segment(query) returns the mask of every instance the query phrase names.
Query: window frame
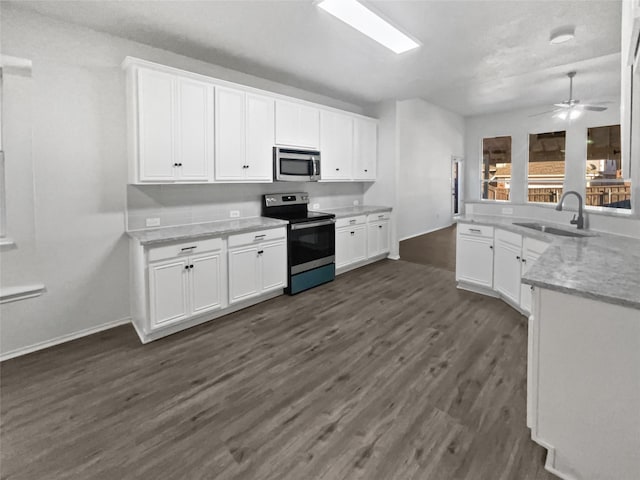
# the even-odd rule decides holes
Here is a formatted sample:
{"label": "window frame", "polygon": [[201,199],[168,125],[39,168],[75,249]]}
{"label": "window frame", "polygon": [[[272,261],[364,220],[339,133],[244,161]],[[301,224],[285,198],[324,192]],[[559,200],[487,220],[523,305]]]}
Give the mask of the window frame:
{"label": "window frame", "polygon": [[480,139],[479,173],[480,187],[480,202],[503,204],[508,204],[513,203],[512,191],[511,186],[513,183],[513,176],[510,174],[509,189],[509,200],[504,200],[483,198],[483,193],[485,182],[484,178],[482,178],[482,174],[484,163],[484,139],[493,139],[503,137],[509,137],[510,141],[510,163],[512,169],[513,167],[513,134],[493,134],[491,135],[483,135]]}
{"label": "window frame", "polygon": [[[525,176],[524,193],[525,191],[525,205],[544,206],[555,206],[561,197],[562,193],[566,192],[567,165],[566,152],[567,139],[569,130],[565,128],[564,130],[556,130],[552,132],[539,132],[527,133],[527,146],[526,153]],[[558,133],[560,132],[564,132],[564,147],[565,151],[563,155],[563,164],[564,168],[562,182],[561,184],[562,192],[555,202],[547,202],[529,201],[529,167],[531,163],[530,159],[531,147],[531,135],[539,135],[551,133]]]}

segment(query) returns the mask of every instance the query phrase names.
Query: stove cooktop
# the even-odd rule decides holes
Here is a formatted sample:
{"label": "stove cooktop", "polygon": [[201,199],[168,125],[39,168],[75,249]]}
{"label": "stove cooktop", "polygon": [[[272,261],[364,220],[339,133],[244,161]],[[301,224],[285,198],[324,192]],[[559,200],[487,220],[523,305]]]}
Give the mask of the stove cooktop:
{"label": "stove cooktop", "polygon": [[335,214],[313,211],[309,211],[305,212],[282,212],[271,214],[273,213],[265,212],[263,215],[267,217],[280,219],[289,221],[291,224],[315,221],[334,218]]}

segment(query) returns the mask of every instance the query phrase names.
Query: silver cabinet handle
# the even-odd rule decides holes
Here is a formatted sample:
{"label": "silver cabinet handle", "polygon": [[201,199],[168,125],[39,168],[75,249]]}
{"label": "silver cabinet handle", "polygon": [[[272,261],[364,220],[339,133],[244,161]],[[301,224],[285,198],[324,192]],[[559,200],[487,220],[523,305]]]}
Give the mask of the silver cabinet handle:
{"label": "silver cabinet handle", "polygon": [[255,235],[254,240],[258,240],[263,238],[266,237],[266,234],[262,234],[260,235]]}
{"label": "silver cabinet handle", "polygon": [[350,220],[349,223],[350,224],[352,225],[356,223],[356,220],[354,219],[352,220]]}
{"label": "silver cabinet handle", "polygon": [[192,250],[198,247],[196,246],[189,246],[191,247],[187,247],[181,248],[181,251],[185,251]]}
{"label": "silver cabinet handle", "polygon": [[472,232],[481,233],[481,230],[480,229],[470,228],[469,231]]}

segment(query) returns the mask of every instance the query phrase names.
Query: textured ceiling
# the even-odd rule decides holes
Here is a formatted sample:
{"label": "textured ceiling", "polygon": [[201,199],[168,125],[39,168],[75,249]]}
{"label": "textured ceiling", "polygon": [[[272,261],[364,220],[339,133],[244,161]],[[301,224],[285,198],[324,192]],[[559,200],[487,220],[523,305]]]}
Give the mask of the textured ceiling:
{"label": "textured ceiling", "polygon": [[[536,1],[451,0],[371,1],[367,3],[422,43],[422,48],[400,55],[395,54],[322,11],[311,0],[263,1],[126,1],[48,1],[14,2],[19,7],[233,69],[365,106],[383,100],[419,97],[465,116],[557,102],[568,98],[567,70],[576,69],[575,96],[585,102],[614,100],[619,96],[620,0]],[[549,45],[550,30],[565,25],[576,26],[576,39],[561,45]]]}

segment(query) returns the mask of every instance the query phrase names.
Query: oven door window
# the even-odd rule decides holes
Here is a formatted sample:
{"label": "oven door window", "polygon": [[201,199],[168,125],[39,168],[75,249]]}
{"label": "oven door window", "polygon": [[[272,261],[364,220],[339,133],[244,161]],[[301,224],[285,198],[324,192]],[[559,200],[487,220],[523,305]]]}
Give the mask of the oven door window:
{"label": "oven door window", "polygon": [[321,259],[335,254],[335,228],[333,222],[331,224],[296,230],[290,230],[290,240],[289,245],[290,265],[294,266]]}
{"label": "oven door window", "polygon": [[280,159],[280,173],[285,175],[308,176],[313,175],[313,164],[311,161],[307,160]]}

